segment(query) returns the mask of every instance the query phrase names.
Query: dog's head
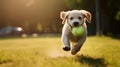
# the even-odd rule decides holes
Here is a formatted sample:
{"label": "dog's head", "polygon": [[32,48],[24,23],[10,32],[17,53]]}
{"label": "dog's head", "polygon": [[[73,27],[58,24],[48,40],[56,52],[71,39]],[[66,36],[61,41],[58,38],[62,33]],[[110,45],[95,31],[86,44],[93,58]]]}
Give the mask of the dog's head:
{"label": "dog's head", "polygon": [[86,22],[86,19],[90,24],[91,20],[91,13],[85,10],[74,10],[70,11],[65,11],[67,12],[62,11],[60,14],[60,18],[63,20],[62,23],[63,24],[67,23],[66,22],[72,27],[80,26],[81,25]]}

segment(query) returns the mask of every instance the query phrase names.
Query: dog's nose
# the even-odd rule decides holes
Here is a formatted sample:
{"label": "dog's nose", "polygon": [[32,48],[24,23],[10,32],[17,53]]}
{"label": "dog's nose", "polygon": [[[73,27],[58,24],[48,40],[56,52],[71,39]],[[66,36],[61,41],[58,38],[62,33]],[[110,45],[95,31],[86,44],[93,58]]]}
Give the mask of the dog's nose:
{"label": "dog's nose", "polygon": [[80,24],[78,22],[74,22],[74,26],[78,26]]}

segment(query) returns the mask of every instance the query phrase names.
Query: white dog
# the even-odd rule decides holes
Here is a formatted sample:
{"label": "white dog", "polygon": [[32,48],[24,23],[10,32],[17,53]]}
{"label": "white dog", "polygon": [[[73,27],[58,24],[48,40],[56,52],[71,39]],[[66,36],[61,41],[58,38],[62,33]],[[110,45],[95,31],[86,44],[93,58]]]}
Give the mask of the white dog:
{"label": "white dog", "polygon": [[[78,52],[85,41],[87,36],[87,27],[85,21],[86,23],[86,19],[88,22],[91,22],[91,13],[85,10],[74,10],[70,11],[65,11],[67,12],[62,11],[60,14],[60,18],[63,20],[62,23],[63,24],[64,24],[62,31],[62,42],[64,46],[63,45],[63,50],[68,51],[71,49],[70,44],[71,41],[72,43],[72,47],[71,54],[74,55]],[[75,37],[72,33],[73,32],[71,32],[73,27],[77,27],[75,26],[83,26],[85,31],[84,33],[85,34],[79,37]]]}

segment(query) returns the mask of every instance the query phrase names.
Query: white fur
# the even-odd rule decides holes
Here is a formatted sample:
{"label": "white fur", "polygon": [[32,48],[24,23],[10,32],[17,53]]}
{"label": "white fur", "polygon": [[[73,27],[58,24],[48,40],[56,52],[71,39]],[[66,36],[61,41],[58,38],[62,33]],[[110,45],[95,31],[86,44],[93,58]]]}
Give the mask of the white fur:
{"label": "white fur", "polygon": [[[60,16],[63,21],[62,23],[64,24],[62,31],[62,38],[63,48],[66,47],[71,48],[70,45],[70,43],[72,43],[72,47],[71,54],[74,55],[79,51],[81,47],[84,43],[86,39],[87,35],[87,27],[85,21],[86,23],[86,19],[88,22],[91,22],[91,16],[90,12],[83,10],[73,10],[71,11],[64,12],[63,10],[60,14]],[[74,26],[74,22],[78,22],[80,24],[77,24],[83,26],[85,31],[83,35],[79,37],[75,37],[72,33],[71,31]],[[72,21],[71,19],[72,16]],[[78,18],[79,17],[81,18]]]}

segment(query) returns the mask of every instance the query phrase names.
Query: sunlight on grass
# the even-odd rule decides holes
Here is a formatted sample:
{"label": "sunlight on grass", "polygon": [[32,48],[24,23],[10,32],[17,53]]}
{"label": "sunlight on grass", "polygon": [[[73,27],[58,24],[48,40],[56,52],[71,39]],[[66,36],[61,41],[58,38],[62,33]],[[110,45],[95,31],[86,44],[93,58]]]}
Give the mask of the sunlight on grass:
{"label": "sunlight on grass", "polygon": [[81,67],[79,66],[86,67],[120,67],[120,60],[118,60],[120,57],[120,40],[109,38],[111,37],[88,37],[88,38],[78,54],[74,56],[70,54],[70,51],[68,52],[63,51],[62,49],[62,45],[60,37],[41,37],[37,38],[15,38],[11,39],[11,38],[4,39],[0,39],[0,67]]}

